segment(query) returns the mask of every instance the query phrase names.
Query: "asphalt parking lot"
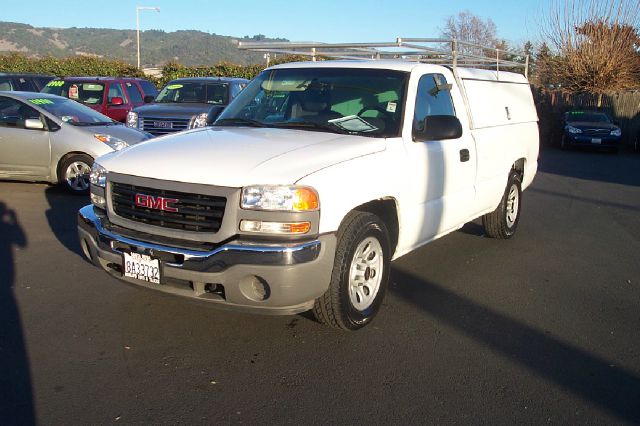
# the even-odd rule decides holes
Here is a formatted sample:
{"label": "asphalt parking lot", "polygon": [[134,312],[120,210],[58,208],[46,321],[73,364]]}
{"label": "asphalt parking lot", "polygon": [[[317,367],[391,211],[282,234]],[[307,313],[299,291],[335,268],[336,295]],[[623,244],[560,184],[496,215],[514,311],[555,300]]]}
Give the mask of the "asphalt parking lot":
{"label": "asphalt parking lot", "polygon": [[304,424],[638,424],[640,415],[640,155],[628,152],[617,155],[549,150],[542,152],[540,171],[532,187],[524,195],[524,208],[517,236],[506,242],[483,237],[482,227],[475,223],[394,262],[386,303],[371,326],[352,334],[323,327],[307,315],[284,317],[257,316],[223,311],[125,285],[84,261],[76,238],[75,211],[88,202],[49,185],[0,182],[0,424]]}

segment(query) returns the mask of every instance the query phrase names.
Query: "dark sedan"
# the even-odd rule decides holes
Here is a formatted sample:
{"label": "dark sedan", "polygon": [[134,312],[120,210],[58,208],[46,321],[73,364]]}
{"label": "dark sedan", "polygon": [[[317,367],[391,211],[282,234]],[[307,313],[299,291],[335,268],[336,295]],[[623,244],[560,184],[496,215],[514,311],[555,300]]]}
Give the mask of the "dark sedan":
{"label": "dark sedan", "polygon": [[614,152],[618,151],[620,145],[622,132],[620,128],[606,113],[597,111],[571,111],[564,114],[564,131],[561,143],[562,149],[568,149],[572,147],[587,147],[608,150]]}

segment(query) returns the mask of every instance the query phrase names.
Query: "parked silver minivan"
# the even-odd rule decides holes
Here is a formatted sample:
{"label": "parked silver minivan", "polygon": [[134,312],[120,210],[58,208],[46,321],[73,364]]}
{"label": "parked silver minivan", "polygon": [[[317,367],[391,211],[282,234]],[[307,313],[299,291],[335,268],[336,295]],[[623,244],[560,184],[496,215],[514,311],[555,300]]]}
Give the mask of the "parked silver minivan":
{"label": "parked silver minivan", "polygon": [[72,193],[83,194],[88,192],[90,171],[94,158],[150,138],[150,134],[129,128],[79,103],[60,96],[30,92],[9,91],[0,93],[0,179],[28,181],[44,181],[64,184]]}

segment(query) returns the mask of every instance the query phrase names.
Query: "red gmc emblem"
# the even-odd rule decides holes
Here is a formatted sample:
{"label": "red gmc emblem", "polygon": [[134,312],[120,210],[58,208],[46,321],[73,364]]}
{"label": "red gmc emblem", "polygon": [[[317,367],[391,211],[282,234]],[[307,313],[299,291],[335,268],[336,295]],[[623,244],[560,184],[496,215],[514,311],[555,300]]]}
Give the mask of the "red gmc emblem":
{"label": "red gmc emblem", "polygon": [[139,193],[135,195],[135,205],[139,207],[147,208],[165,211],[170,212],[178,212],[177,208],[171,205],[179,202],[178,199],[159,197],[155,197],[148,195]]}

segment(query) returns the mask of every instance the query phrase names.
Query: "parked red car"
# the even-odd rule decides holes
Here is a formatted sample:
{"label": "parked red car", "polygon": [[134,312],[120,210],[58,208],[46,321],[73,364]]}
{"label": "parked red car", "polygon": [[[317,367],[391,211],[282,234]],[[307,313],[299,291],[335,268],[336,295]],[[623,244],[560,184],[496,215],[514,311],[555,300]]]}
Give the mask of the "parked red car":
{"label": "parked red car", "polygon": [[157,95],[157,89],[150,81],[140,78],[118,77],[66,77],[52,80],[43,88],[41,92],[63,96],[81,103],[117,121],[125,122],[128,112],[133,108],[144,104],[145,97],[150,100]]}

